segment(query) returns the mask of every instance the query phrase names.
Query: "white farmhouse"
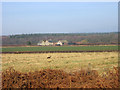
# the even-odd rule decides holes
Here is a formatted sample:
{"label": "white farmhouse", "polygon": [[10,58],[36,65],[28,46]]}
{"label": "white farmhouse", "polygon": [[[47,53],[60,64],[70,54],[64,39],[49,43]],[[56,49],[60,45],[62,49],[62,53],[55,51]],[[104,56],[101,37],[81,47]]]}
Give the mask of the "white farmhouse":
{"label": "white farmhouse", "polygon": [[55,44],[58,46],[62,46],[63,45],[61,41],[60,40]]}
{"label": "white farmhouse", "polygon": [[49,40],[43,40],[38,43],[37,44],[37,45],[42,46],[46,46],[53,45],[53,43],[48,41]]}

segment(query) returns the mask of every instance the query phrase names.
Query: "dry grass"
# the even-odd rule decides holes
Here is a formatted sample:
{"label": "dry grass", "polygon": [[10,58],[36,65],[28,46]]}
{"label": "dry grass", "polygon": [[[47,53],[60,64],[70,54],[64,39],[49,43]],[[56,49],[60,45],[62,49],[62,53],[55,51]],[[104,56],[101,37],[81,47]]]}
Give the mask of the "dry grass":
{"label": "dry grass", "polygon": [[[42,54],[37,53],[27,54],[2,54],[2,69],[4,70],[10,67],[13,67],[15,70],[24,72],[39,71],[41,69],[62,69],[67,72],[79,71],[81,68],[84,69],[88,68],[88,64],[90,63],[89,68],[92,68],[94,70],[98,70],[96,71],[102,72],[107,71],[109,69],[113,68],[113,66],[117,67],[118,65],[118,52],[86,52],[84,53],[46,53]],[[51,56],[51,58],[47,59],[48,56]]]}
{"label": "dry grass", "polygon": [[[48,69],[37,71],[36,72],[22,73],[11,68],[3,72],[2,73],[2,86],[3,90],[5,88],[58,88],[56,89],[61,88],[120,88],[120,81],[118,77],[120,76],[118,72],[119,69],[114,67],[115,68],[111,71],[109,71],[107,75],[101,77],[97,72],[98,71],[93,70],[89,70],[89,71],[82,70],[75,72],[71,73],[67,73],[62,70],[58,70]],[[113,72],[114,71],[116,72]]]}

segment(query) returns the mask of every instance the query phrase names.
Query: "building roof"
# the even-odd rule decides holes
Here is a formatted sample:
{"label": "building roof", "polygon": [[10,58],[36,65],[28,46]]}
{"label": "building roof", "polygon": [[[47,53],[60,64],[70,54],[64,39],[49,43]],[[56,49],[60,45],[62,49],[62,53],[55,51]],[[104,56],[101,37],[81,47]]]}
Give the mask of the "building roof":
{"label": "building roof", "polygon": [[61,41],[63,43],[68,43],[68,41],[66,40],[58,40]]}

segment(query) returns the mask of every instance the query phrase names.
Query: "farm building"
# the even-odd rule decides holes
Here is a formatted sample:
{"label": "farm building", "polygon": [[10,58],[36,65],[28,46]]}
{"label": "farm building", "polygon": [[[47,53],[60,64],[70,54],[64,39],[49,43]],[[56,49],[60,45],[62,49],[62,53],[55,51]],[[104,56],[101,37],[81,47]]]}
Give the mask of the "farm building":
{"label": "farm building", "polygon": [[66,40],[60,40],[62,43],[62,45],[68,45],[68,41]]}
{"label": "farm building", "polygon": [[54,45],[57,46],[68,45],[68,41],[66,40],[59,40],[58,42],[54,42],[53,44],[53,42],[50,38],[49,40],[43,40],[37,43],[37,45],[42,46],[49,46],[50,44],[50,46]]}
{"label": "farm building", "polygon": [[62,46],[64,44],[60,41],[58,41],[58,42],[54,44],[57,46]]}
{"label": "farm building", "polygon": [[55,45],[60,46],[64,45],[68,45],[68,41],[66,40],[60,40],[56,43],[55,44]]}
{"label": "farm building", "polygon": [[48,41],[49,40],[43,40],[39,42],[38,41],[37,45],[42,46],[46,46],[53,45],[53,43]]}

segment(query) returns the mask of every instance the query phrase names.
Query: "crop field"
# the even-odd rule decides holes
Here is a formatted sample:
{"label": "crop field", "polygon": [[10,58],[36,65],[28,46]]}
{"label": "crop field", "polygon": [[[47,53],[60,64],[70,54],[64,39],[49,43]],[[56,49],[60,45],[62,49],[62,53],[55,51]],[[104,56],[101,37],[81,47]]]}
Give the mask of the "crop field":
{"label": "crop field", "polygon": [[34,52],[41,51],[117,51],[118,50],[118,46],[40,46],[38,47],[4,47],[2,48],[2,52],[24,52],[29,51],[33,52],[34,50]]}

